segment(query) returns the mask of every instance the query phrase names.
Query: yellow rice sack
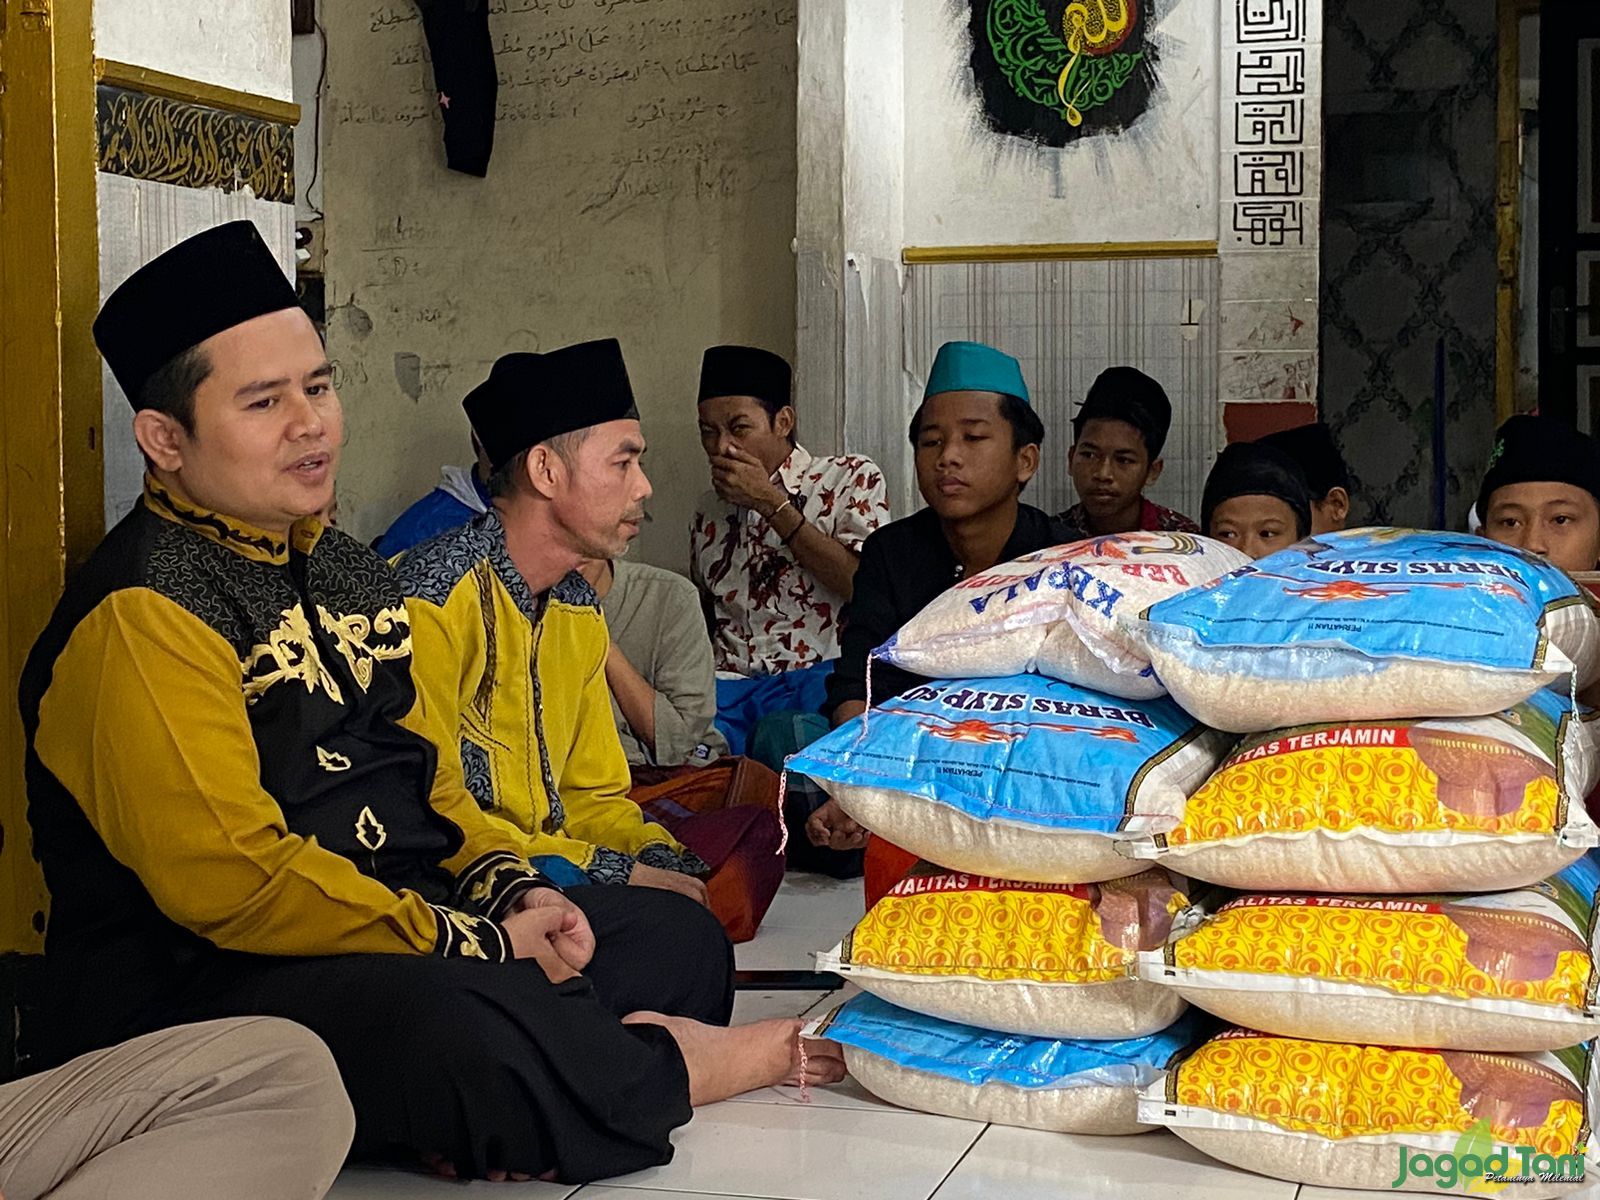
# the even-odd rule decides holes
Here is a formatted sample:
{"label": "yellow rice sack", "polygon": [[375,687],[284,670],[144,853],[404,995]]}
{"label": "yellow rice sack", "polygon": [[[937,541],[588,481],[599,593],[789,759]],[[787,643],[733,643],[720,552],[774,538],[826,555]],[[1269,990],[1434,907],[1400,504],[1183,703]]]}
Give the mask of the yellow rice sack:
{"label": "yellow rice sack", "polygon": [[1582,801],[1596,782],[1596,754],[1585,724],[1561,695],[1546,692],[1493,717],[1295,727],[1246,738],[1189,800],[1179,825],[1128,852],[1157,859],[1188,877],[1239,889],[1396,893],[1508,890],[1550,877],[1600,841]]}
{"label": "yellow rice sack", "polygon": [[[1317,1186],[1451,1194],[1494,1193],[1517,1200],[1572,1194],[1584,1185],[1600,1160],[1589,1147],[1595,1088],[1593,1042],[1551,1054],[1523,1056],[1309,1041],[1232,1028],[1203,1044],[1141,1093],[1138,1119],[1167,1126],[1198,1149],[1224,1162],[1283,1179]],[[1491,1175],[1520,1180],[1501,1190]]]}
{"label": "yellow rice sack", "polygon": [[1174,1022],[1187,1006],[1178,992],[1134,977],[1139,952],[1156,950],[1168,940],[1174,914],[1189,907],[1181,883],[1159,869],[1100,884],[1062,885],[1017,882],[946,870],[924,863],[880,900],[834,950],[818,955],[818,969],[836,972],[888,1002],[919,1013],[1001,1032],[1049,1038],[1122,1039],[1150,1035]]}
{"label": "yellow rice sack", "polygon": [[1330,1041],[1379,1042],[1393,1046],[1521,1052],[1560,1049],[1598,1034],[1595,910],[1600,896],[1600,867],[1593,852],[1548,881],[1509,893],[1403,898],[1253,893],[1230,901],[1210,916],[1194,908],[1178,915],[1178,933],[1165,947],[1140,954],[1140,977],[1169,985],[1183,998],[1225,1020],[1280,1035]]}

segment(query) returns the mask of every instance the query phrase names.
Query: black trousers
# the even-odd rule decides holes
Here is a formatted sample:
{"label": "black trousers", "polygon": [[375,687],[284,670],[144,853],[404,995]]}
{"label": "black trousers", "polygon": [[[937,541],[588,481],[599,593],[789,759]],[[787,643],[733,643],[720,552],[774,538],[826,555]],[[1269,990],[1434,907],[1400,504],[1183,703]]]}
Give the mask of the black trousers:
{"label": "black trousers", "polygon": [[182,998],[161,1014],[159,1026],[237,1015],[271,1015],[295,1020],[320,1036],[334,1054],[356,1114],[355,1157],[440,1153],[467,1176],[502,1168],[581,1184],[669,1162],[671,1131],[689,1120],[688,1079],[681,1052],[660,1026],[620,1024],[618,1016],[645,1009],[726,1025],[732,1011],[732,950],[719,924],[707,910],[680,895],[651,888],[590,886],[567,893],[589,918],[598,942],[594,961],[582,976],[554,986],[532,960],[500,964],[395,955],[278,959],[220,952],[188,976]]}

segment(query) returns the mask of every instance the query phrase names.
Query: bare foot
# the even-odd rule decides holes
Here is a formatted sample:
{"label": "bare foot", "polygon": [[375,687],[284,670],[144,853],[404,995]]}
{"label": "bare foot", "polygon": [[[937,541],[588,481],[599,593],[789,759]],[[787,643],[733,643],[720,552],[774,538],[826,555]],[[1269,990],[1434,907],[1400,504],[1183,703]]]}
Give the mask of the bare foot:
{"label": "bare foot", "polygon": [[[459,1178],[458,1172],[453,1162],[436,1153],[429,1153],[422,1156],[422,1164],[428,1172],[443,1178],[454,1180]],[[502,1170],[490,1170],[485,1177],[491,1182],[524,1182],[532,1180],[532,1175]]]}
{"label": "bare foot", "polygon": [[782,1084],[825,1084],[841,1081],[845,1073],[842,1052],[836,1042],[819,1039],[805,1040],[806,1067],[802,1076],[799,1032],[803,1024],[797,1019],[779,1019],[726,1028],[651,1012],[638,1012],[622,1018],[624,1024],[652,1024],[665,1028],[677,1043],[683,1055],[689,1075],[691,1104],[698,1107],[760,1088]]}
{"label": "bare foot", "polygon": [[[791,1075],[782,1082],[788,1085],[804,1087],[833,1084],[841,1081],[848,1075],[842,1048],[839,1043],[830,1039],[810,1038],[806,1039],[794,1038],[793,1043],[793,1057]],[[803,1069],[800,1048],[803,1043],[804,1048]]]}

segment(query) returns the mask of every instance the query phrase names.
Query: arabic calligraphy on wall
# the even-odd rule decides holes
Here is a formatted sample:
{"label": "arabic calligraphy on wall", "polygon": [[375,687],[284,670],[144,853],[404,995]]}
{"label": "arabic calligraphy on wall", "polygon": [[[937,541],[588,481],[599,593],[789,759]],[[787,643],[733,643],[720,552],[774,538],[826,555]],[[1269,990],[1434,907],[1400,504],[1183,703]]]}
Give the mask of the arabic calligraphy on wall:
{"label": "arabic calligraphy on wall", "polygon": [[1145,35],[1149,0],[970,0],[973,74],[987,123],[996,131],[1058,148],[1086,136],[1120,132],[1133,124],[1147,109],[1157,84],[1158,53]]}
{"label": "arabic calligraphy on wall", "polygon": [[293,202],[293,129],[288,125],[192,103],[100,84],[97,90],[98,167],[103,172],[194,188],[218,188],[229,193],[249,187],[259,199]]}

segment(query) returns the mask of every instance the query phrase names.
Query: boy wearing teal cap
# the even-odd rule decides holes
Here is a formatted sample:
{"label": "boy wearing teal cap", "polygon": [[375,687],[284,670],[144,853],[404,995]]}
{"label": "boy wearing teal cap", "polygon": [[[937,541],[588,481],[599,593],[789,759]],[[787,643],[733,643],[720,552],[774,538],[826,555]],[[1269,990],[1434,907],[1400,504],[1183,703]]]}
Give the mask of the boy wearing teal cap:
{"label": "boy wearing teal cap", "polygon": [[[839,662],[828,684],[827,718],[836,727],[866,710],[866,657],[953,583],[1021,555],[1082,538],[1082,532],[1020,501],[1020,493],[1038,469],[1045,430],[1031,403],[1019,363],[997,349],[975,342],[951,342],[939,349],[922,401],[910,425],[919,490],[929,507],[912,516],[886,525],[866,540],[846,621]],[[856,850],[866,843],[866,833],[830,799],[812,817],[805,831],[811,843],[838,851]],[[924,680],[879,662],[873,669],[872,702],[882,703]]]}

